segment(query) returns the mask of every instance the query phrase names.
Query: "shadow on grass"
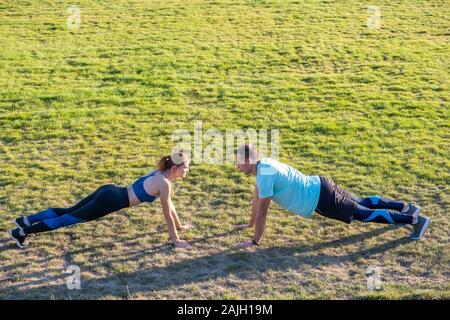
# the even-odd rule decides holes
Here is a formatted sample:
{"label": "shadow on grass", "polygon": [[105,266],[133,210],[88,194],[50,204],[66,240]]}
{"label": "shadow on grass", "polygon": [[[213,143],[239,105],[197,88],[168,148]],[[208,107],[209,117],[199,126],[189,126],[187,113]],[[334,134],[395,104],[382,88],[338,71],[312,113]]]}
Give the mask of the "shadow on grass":
{"label": "shadow on grass", "polygon": [[[386,242],[374,247],[354,252],[347,252],[342,255],[332,255],[320,252],[324,249],[349,245],[368,238],[379,236],[394,229],[390,226],[322,243],[306,244],[289,247],[262,247],[245,251],[233,249],[228,249],[206,256],[185,259],[164,267],[143,268],[134,272],[117,272],[109,276],[93,279],[82,279],[82,290],[68,290],[65,283],[68,276],[62,269],[61,274],[50,278],[41,273],[29,275],[29,279],[34,277],[42,278],[36,281],[26,281],[21,284],[0,284],[6,297],[10,298],[31,299],[40,298],[47,299],[52,295],[57,299],[69,297],[87,299],[98,299],[107,295],[126,299],[130,293],[151,292],[197,283],[213,279],[225,278],[231,275],[241,279],[252,279],[260,277],[261,273],[268,271],[285,271],[291,269],[299,270],[324,265],[340,264],[348,262],[357,263],[358,259],[371,257],[410,242],[408,237]],[[149,249],[130,251],[116,255],[108,255],[105,260],[109,263],[126,263],[131,261],[138,262],[142,260],[148,260],[157,253],[168,253],[173,250],[173,246],[167,244]],[[207,242],[211,239],[230,235],[235,231],[212,235],[191,241],[194,245]],[[56,285],[45,285],[45,281],[59,280],[64,284]],[[82,271],[95,267],[95,262],[90,265],[79,265]],[[5,271],[13,269],[10,265]]]}

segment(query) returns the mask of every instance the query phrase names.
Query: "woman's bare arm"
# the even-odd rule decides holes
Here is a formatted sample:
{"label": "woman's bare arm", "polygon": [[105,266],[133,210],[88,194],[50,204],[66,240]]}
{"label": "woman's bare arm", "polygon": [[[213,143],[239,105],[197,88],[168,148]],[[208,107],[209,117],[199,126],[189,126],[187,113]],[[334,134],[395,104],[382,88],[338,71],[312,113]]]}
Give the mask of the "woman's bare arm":
{"label": "woman's bare arm", "polygon": [[175,222],[176,228],[179,230],[187,230],[192,228],[194,227],[190,224],[184,224],[186,225],[181,224],[180,220],[179,219],[174,205],[172,201],[171,202],[171,214]]}
{"label": "woman's bare arm", "polygon": [[164,214],[168,228],[169,236],[176,246],[185,248],[190,246],[186,241],[180,239],[177,232],[177,228],[175,220],[172,215],[171,211],[171,207],[170,188],[170,184],[167,182],[163,182],[160,189],[160,198]]}
{"label": "woman's bare arm", "polygon": [[180,230],[181,228],[181,224],[179,219],[174,205],[172,201],[170,201],[170,209],[172,217],[175,223],[177,229]]}

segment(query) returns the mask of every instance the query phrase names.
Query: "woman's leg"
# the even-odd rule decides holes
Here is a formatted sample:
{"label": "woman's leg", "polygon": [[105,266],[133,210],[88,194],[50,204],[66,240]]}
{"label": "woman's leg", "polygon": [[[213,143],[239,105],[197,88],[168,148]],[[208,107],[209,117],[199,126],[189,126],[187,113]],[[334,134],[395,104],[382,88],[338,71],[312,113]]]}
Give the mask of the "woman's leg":
{"label": "woman's leg", "polygon": [[26,217],[24,217],[25,223],[28,223],[29,225],[45,220],[53,218],[76,211],[77,210],[93,200],[98,194],[102,190],[111,186],[113,186],[111,184],[105,185],[100,187],[94,192],[83,199],[75,205],[71,207],[67,208],[48,208],[48,209]]}
{"label": "woman's leg", "polygon": [[23,228],[23,233],[26,235],[48,231],[75,224],[95,220],[100,218],[110,213],[124,208],[129,206],[129,201],[127,192],[127,188],[118,187],[114,185],[105,186],[97,193],[93,199],[77,209],[68,213],[46,219],[39,222],[28,227]]}
{"label": "woman's leg", "polygon": [[362,206],[358,203],[353,213],[353,218],[360,221],[367,222],[372,222],[390,224],[412,224],[417,221],[414,221],[414,216],[412,215],[399,214],[398,212],[392,210],[386,209],[373,209]]}

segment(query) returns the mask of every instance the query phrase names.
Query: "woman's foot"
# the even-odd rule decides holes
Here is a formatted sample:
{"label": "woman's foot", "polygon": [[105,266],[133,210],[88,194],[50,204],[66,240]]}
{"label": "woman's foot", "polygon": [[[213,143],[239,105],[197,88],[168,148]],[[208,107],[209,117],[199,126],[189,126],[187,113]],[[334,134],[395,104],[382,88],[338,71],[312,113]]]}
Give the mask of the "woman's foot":
{"label": "woman's foot", "polygon": [[8,231],[9,236],[14,240],[19,248],[26,248],[28,244],[25,242],[26,238],[26,236],[23,232],[23,229],[19,228],[17,228]]}
{"label": "woman's foot", "polygon": [[15,218],[14,222],[18,228],[24,228],[32,225],[28,222],[28,221],[27,217],[20,217],[16,219]]}

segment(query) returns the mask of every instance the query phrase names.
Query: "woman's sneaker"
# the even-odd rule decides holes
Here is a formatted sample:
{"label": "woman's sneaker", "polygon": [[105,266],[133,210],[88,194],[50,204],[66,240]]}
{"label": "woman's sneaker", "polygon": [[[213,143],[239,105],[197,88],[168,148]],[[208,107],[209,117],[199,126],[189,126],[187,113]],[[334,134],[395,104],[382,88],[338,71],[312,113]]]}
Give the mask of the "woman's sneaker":
{"label": "woman's sneaker", "polygon": [[411,239],[414,240],[420,240],[428,227],[429,224],[431,220],[430,218],[423,216],[419,216],[418,221],[417,223],[413,225],[413,231],[410,236]]}
{"label": "woman's sneaker", "polygon": [[28,244],[25,242],[26,238],[26,235],[24,236],[21,235],[20,232],[21,229],[17,228],[8,231],[9,236],[14,240],[19,248],[26,248]]}
{"label": "woman's sneaker", "polygon": [[26,217],[20,217],[16,219],[15,218],[14,222],[18,228],[24,228],[30,226],[30,224],[27,219]]}

